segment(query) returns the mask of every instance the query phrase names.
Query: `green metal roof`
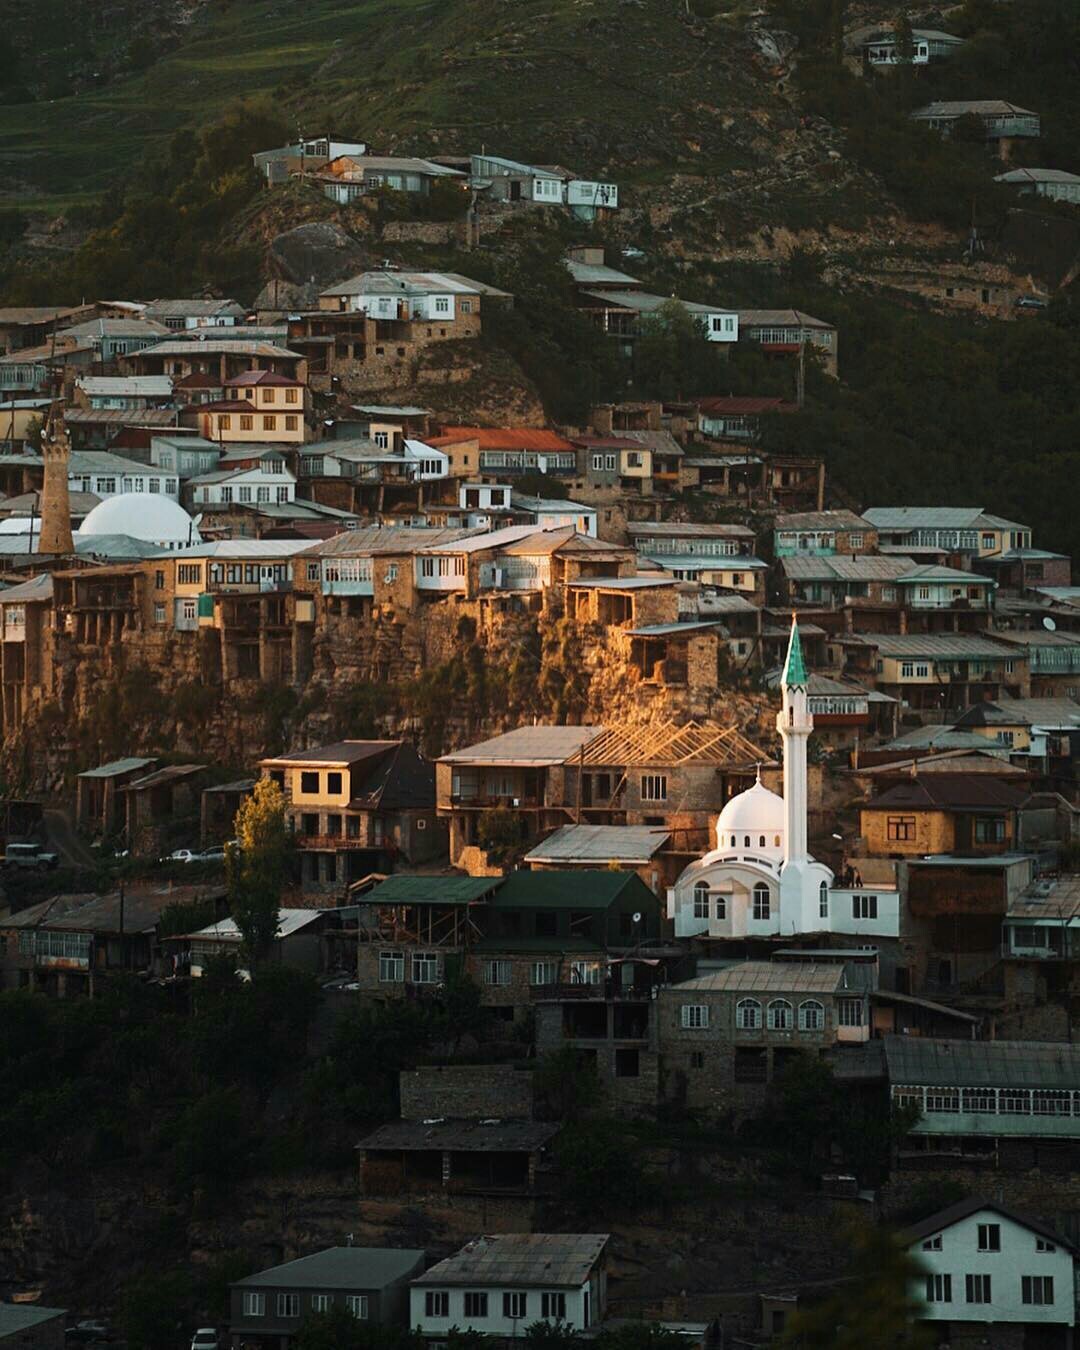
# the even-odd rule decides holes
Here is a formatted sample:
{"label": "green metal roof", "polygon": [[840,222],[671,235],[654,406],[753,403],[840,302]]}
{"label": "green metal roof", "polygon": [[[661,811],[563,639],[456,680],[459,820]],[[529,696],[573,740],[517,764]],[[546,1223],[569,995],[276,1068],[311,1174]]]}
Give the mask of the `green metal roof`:
{"label": "green metal roof", "polygon": [[802,655],[801,644],[797,622],[793,620],[782,684],[786,687],[803,686],[807,684],[808,678]]}
{"label": "green metal roof", "polygon": [[651,899],[655,905],[655,898],[638,875],[631,871],[591,871],[586,873],[557,871],[518,871],[509,875],[493,897],[493,908],[562,908],[580,910],[606,910],[628,889],[644,892],[643,899]]}
{"label": "green metal roof", "polygon": [[503,877],[466,877],[442,875],[416,875],[401,874],[391,876],[367,894],[358,898],[359,904],[406,905],[466,905],[483,899],[503,883]]}

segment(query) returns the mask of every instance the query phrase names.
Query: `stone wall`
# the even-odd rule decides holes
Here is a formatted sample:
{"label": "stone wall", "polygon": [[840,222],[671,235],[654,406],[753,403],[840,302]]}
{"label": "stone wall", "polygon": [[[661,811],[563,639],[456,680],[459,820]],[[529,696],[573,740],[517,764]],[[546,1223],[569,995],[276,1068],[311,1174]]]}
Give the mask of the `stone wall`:
{"label": "stone wall", "polygon": [[447,1065],[400,1072],[399,1079],[402,1119],[413,1120],[441,1117],[452,1118],[531,1118],[533,1106],[531,1074],[503,1065]]}

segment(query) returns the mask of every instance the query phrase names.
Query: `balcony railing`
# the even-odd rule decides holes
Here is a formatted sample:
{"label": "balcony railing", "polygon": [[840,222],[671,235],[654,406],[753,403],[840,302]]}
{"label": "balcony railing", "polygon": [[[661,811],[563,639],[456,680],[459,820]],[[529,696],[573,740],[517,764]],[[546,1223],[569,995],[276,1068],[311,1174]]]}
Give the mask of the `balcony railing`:
{"label": "balcony railing", "polygon": [[300,849],[320,851],[355,850],[377,850],[383,852],[396,852],[396,846],[388,841],[373,841],[341,834],[299,834],[294,836],[296,845]]}

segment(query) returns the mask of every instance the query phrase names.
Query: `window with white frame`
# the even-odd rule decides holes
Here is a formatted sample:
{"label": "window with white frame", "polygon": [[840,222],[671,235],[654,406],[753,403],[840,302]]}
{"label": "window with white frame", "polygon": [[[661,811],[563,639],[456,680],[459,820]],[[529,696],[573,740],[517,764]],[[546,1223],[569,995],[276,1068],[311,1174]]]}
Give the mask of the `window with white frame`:
{"label": "window with white frame", "polygon": [[245,1291],[243,1295],[243,1316],[248,1317],[260,1317],[265,1316],[266,1295],[261,1292]]}
{"label": "window with white frame", "polygon": [[690,1005],[681,1005],[681,1026],[685,1029],[706,1029],[709,1024],[709,1009],[707,1005]]}
{"label": "window with white frame", "polygon": [[642,801],[651,801],[655,802],[666,801],[667,797],[667,780],[666,775],[647,774],[641,777],[640,795]]}
{"label": "window with white frame", "polygon": [[739,1001],[736,1007],[736,1028],[742,1030],[753,1030],[760,1029],[762,1023],[761,1004],[755,999],[746,998]]}
{"label": "window with white frame", "polygon": [[429,1318],[445,1318],[449,1316],[449,1292],[445,1290],[427,1290],[425,1294],[425,1316]]}
{"label": "window with white frame", "polygon": [[488,1318],[488,1293],[484,1291],[466,1291],[463,1297],[464,1317],[469,1320],[482,1320]]}
{"label": "window with white frame", "polygon": [[412,956],[412,984],[434,984],[438,982],[438,957],[433,953],[417,953]]}
{"label": "window with white frame", "polygon": [[770,1001],[767,1011],[768,1024],[769,1030],[791,1030],[793,1026],[793,1011],[792,1004],[783,998]]}
{"label": "window with white frame", "polygon": [[483,972],[483,982],[488,985],[495,986],[508,986],[511,982],[512,963],[508,960],[498,959],[484,961]]}
{"label": "window with white frame", "polygon": [[1036,1238],[1036,1251],[1042,1253],[1054,1253],[1058,1250],[1055,1244],[1043,1238]]}
{"label": "window with white frame", "polygon": [[294,1318],[299,1316],[299,1295],[294,1293],[277,1293],[277,1318]]}
{"label": "window with white frame", "polygon": [[504,1291],[503,1296],[503,1318],[518,1322],[526,1317],[528,1303],[526,1291]]}
{"label": "window with white frame", "polygon": [[819,888],[819,917],[826,920],[829,916],[829,890],[827,882],[821,881]]}
{"label": "window with white frame", "polygon": [[541,1314],[543,1319],[552,1320],[566,1320],[566,1292],[543,1292],[541,1296]]}
{"label": "window with white frame", "polygon": [[938,1233],[922,1242],[922,1250],[927,1251],[942,1251],[942,1234]]}
{"label": "window with white frame", "polygon": [[926,1089],[925,1109],[927,1113],[958,1113],[960,1109],[960,1090],[944,1087]]}
{"label": "window with white frame", "polygon": [[1001,1252],[1001,1229],[999,1223],[979,1223],[977,1227],[977,1235],[978,1251],[983,1252]]}
{"label": "window with white frame", "polygon": [[325,1293],[320,1293],[311,1295],[311,1307],[313,1312],[325,1312],[329,1311],[333,1303],[333,1299],[332,1295]]}
{"label": "window with white frame", "polygon": [[379,982],[404,982],[405,953],[392,951],[382,951],[379,955]]}
{"label": "window with white frame", "polygon": [[709,919],[709,887],[707,881],[700,881],[695,884],[693,891],[693,917],[697,919]]}
{"label": "window with white frame", "polygon": [[771,904],[769,888],[763,881],[755,884],[752,897],[752,916],[755,921],[761,921],[768,920],[771,916]]}
{"label": "window with white frame", "polygon": [[558,969],[558,963],[554,961],[533,961],[530,967],[530,984],[535,987],[549,986],[557,983]]}
{"label": "window with white frame", "polygon": [[854,920],[876,920],[878,916],[877,907],[877,897],[870,895],[854,895],[852,899],[852,915]]}
{"label": "window with white frame", "polygon": [[345,1300],[345,1304],[348,1311],[358,1320],[367,1320],[368,1316],[368,1297],[365,1295],[346,1295]]}
{"label": "window with white frame", "polygon": [[839,1025],[843,1027],[860,1027],[864,1025],[864,1010],[863,1001],[858,998],[840,998],[837,1005]]}
{"label": "window with white frame", "polygon": [[799,1006],[799,1029],[805,1031],[819,1031],[824,1028],[825,1014],[824,1004],[816,1000],[805,1000]]}

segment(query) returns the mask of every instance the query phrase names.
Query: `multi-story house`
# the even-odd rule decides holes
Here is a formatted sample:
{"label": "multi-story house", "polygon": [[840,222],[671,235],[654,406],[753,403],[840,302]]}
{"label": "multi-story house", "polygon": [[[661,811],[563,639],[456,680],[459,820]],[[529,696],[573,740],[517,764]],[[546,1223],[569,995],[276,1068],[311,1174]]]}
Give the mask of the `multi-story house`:
{"label": "multi-story house", "polygon": [[312,175],[329,199],[341,205],[347,205],[366,195],[383,190],[428,196],[434,185],[441,181],[458,179],[463,189],[465,176],[458,170],[420,158],[383,156],[351,153],[343,153],[330,160]]}
{"label": "multi-story house", "polygon": [[899,64],[924,65],[950,56],[964,43],[964,39],[942,31],[919,28],[911,30],[908,49],[904,50],[900,37],[894,30],[885,27],[867,35],[859,34],[859,43],[865,63],[869,66],[877,68],[888,68]]}
{"label": "multi-story house", "polygon": [[425,1255],[423,1250],[350,1246],[330,1248],[262,1271],[230,1285],[230,1350],[253,1344],[273,1344],[280,1350],[287,1350],[305,1321],[312,1315],[342,1308],[365,1325],[406,1329],[409,1315],[408,1283],[424,1269]]}
{"label": "multi-story house", "polygon": [[205,516],[210,513],[206,523],[211,525],[214,508],[246,505],[290,504],[296,500],[297,480],[287,468],[283,458],[262,460],[254,467],[235,467],[219,462],[219,467],[211,471],[194,475],[184,485],[185,498],[190,501],[191,509]]}
{"label": "multi-story house", "polygon": [[445,1341],[451,1330],[516,1340],[537,1322],[549,1322],[575,1334],[587,1334],[604,1320],[607,1294],[606,1253],[608,1234],[538,1233],[530,1234],[493,1234],[476,1239],[411,1282],[410,1296],[410,1324],[428,1343]]}
{"label": "multi-story house", "polygon": [[1069,778],[1080,753],[1080,745],[1073,751],[1080,735],[1080,703],[1071,697],[1016,699],[977,703],[952,723],[955,730],[971,733],[984,739],[989,746],[1005,748],[1014,762],[1029,765],[1045,777]]}
{"label": "multi-story house", "polygon": [[1008,853],[1017,845],[1019,811],[1029,792],[991,774],[953,774],[937,772],[896,783],[860,807],[860,834],[865,843],[868,855],[893,858],[956,853],[976,855]]}
{"label": "multi-story house", "polygon": [[862,672],[873,676],[878,690],[903,701],[913,709],[960,711],[974,703],[1011,694],[1025,694],[1030,686],[1027,655],[1023,648],[1000,641],[1000,634],[932,633],[865,635],[845,640],[847,672],[857,679]]}
{"label": "multi-story house", "polygon": [[502,203],[518,203],[542,206],[568,206],[572,214],[582,219],[593,220],[607,212],[619,208],[618,187],[615,183],[580,179],[569,170],[556,166],[536,166],[482,152],[470,157],[470,181],[473,188],[482,191],[486,198]]}
{"label": "multi-story house", "polygon": [[85,375],[76,380],[74,405],[97,411],[131,411],[165,407],[173,400],[173,382],[170,376],[113,376]]}
{"label": "multi-story house", "polygon": [[1072,699],[1080,696],[1080,632],[1054,631],[1044,627],[1029,629],[1006,629],[996,632],[994,636],[1026,663],[1029,679],[1028,686],[1032,699]]}
{"label": "multi-story house", "polygon": [[1017,139],[1038,138],[1041,134],[1041,120],[1039,114],[1004,100],[974,100],[935,101],[911,112],[911,118],[946,137],[951,136],[961,119],[973,120],[981,123],[985,139],[990,142],[997,142],[1002,159],[1009,159],[1011,143]]}
{"label": "multi-story house", "polygon": [[179,481],[176,472],[122,457],[107,451],[82,450],[72,452],[69,459],[68,478],[69,490],[73,492],[90,493],[100,499],[128,493],[152,493],[177,501],[179,494]]}
{"label": "multi-story house", "polygon": [[899,1240],[922,1270],[913,1290],[921,1305],[915,1316],[952,1344],[974,1334],[987,1343],[1027,1344],[1068,1345],[1076,1318],[1076,1248],[1059,1232],[1000,1203],[977,1197],[972,1197],[934,1213],[902,1232]]}
{"label": "multi-story house", "polygon": [[765,310],[738,311],[738,329],[741,340],[758,344],[767,354],[784,357],[797,357],[802,350],[811,353],[820,361],[825,372],[835,378],[838,373],[838,335],[835,326],[795,309]]}
{"label": "multi-story house", "polygon": [[253,153],[252,158],[255,169],[269,186],[279,185],[293,175],[315,172],[330,161],[342,156],[362,156],[366,154],[367,144],[327,135],[303,139],[280,147]]}
{"label": "multi-story house", "polygon": [[243,323],[247,311],[234,299],[212,299],[159,299],[148,302],[143,308],[143,318],[161,324],[167,329],[177,331],[187,331],[223,327],[232,327]]}
{"label": "multi-story house", "polygon": [[753,592],[756,588],[751,574],[764,570],[766,565],[754,556],[756,536],[748,526],[733,524],[648,523],[628,523],[627,534],[639,557],[660,566],[680,579],[697,580],[704,573],[710,573],[714,584],[724,585],[716,578],[716,573],[737,572],[747,575],[731,588]]}
{"label": "multi-story house", "polygon": [[507,475],[539,473],[564,477],[576,474],[578,457],[574,444],[553,431],[526,427],[491,428],[462,426],[443,426],[431,443],[444,449],[449,438],[457,444],[476,443],[479,459],[474,471],[478,470],[481,476],[501,479]]}
{"label": "multi-story house", "polygon": [[1002,552],[976,560],[974,565],[993,577],[1000,588],[1012,591],[1022,591],[1044,586],[1070,586],[1072,578],[1071,558],[1067,555],[1035,548],[1010,548]]}
{"label": "multi-story house", "polygon": [[707,438],[726,441],[756,443],[760,437],[762,418],[799,412],[798,405],[776,397],[727,396],[702,398],[695,401],[698,412],[698,430]]}
{"label": "multi-story house", "polygon": [[881,549],[897,549],[914,558],[923,557],[930,561],[942,561],[951,555],[962,555],[970,562],[1018,549],[1031,547],[1031,531],[1029,527],[987,513],[980,507],[868,507],[862,515],[878,532],[878,542]]}
{"label": "multi-story house", "polygon": [[287,820],[299,854],[302,886],[311,890],[341,890],[374,872],[390,870],[400,859],[413,866],[439,856],[445,851],[446,835],[435,815],[434,769],[407,741],[347,741],[261,760],[261,774],[279,783],[285,793]]}
{"label": "multi-story house", "polygon": [[120,358],[122,372],[137,375],[169,374],[177,384],[194,375],[211,377],[223,387],[228,380],[248,372],[267,371],[307,384],[307,362],[304,355],[265,339],[236,339],[215,337],[196,340],[170,339]]}
{"label": "multi-story house", "polygon": [[877,551],[878,539],[875,527],[865,518],[847,510],[830,510],[781,514],[775,518],[773,555],[778,559],[794,556],[822,556],[868,554]]}

